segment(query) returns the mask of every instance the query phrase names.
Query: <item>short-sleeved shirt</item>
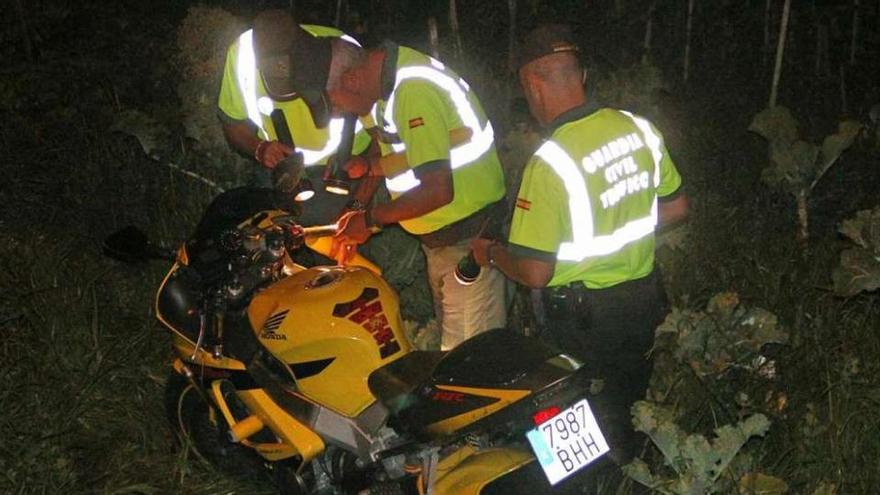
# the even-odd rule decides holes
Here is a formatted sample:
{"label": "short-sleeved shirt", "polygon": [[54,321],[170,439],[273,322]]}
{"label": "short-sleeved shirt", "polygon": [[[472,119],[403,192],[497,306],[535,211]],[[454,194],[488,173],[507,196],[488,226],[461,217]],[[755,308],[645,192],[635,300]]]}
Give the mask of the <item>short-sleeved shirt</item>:
{"label": "short-sleeved shirt", "polygon": [[[249,122],[257,128],[257,132],[262,139],[277,140],[278,135],[270,117],[273,110],[278,109],[282,111],[297,149],[303,153],[306,165],[326,164],[327,159],[334,153],[342,132],[342,119],[332,119],[327,127],[321,128],[316,127],[308,107],[302,99],[287,101],[275,101],[268,95],[264,82],[256,66],[253,45],[253,30],[247,30],[228,48],[218,102],[221,120],[228,123]],[[304,30],[315,37],[340,37],[345,35],[340,31],[329,27],[313,25],[301,25]],[[359,131],[354,146],[355,152],[361,152],[369,143],[369,135]],[[372,127],[370,123],[362,120],[363,127]],[[254,108],[248,108],[248,98]],[[242,87],[252,85],[250,89]]]}
{"label": "short-sleeved shirt", "polygon": [[596,110],[585,105],[568,111],[550,125],[551,134],[526,165],[512,220],[509,241],[514,254],[555,262],[554,274],[547,286],[558,286],[580,281],[589,288],[605,288],[649,275],[654,265],[654,232],[658,219],[658,201],[671,200],[679,193],[681,178],[663,142],[662,136],[652,124],[639,116],[608,108]]}
{"label": "short-sleeved shirt", "polygon": [[[395,152],[405,151],[409,170],[385,182],[393,199],[418,186],[418,182],[412,170],[429,163],[447,159],[452,169],[454,196],[452,202],[422,216],[399,222],[403,228],[414,234],[430,233],[466,217],[501,199],[505,195],[504,176],[494,145],[494,131],[477,97],[464,80],[436,59],[409,48],[388,43],[383,46],[386,54],[382,75],[383,97],[377,102],[375,118]],[[470,139],[454,147],[450,142],[450,132],[456,130],[470,132]]]}

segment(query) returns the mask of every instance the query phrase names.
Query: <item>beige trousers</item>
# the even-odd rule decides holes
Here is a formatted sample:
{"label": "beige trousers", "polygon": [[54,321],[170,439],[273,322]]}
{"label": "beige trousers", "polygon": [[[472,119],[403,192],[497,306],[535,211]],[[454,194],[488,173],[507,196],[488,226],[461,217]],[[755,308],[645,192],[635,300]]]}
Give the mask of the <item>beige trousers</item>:
{"label": "beige trousers", "polygon": [[450,246],[432,248],[422,245],[426,257],[429,283],[433,294],[435,313],[442,329],[441,350],[451,349],[467,339],[481,332],[506,325],[506,282],[502,273],[493,267],[483,267],[478,278],[473,284],[465,286],[457,282],[454,276],[454,271],[459,261],[469,253],[470,239]]}

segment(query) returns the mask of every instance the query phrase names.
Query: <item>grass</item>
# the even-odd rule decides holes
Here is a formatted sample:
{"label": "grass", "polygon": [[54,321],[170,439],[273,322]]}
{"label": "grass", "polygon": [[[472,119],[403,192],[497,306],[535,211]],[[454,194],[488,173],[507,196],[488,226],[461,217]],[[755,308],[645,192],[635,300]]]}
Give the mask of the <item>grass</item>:
{"label": "grass", "polygon": [[[121,95],[134,94],[143,84],[100,72],[113,65],[110,59],[95,74],[83,74],[64,67],[30,71],[14,94],[0,101],[0,148],[0,288],[0,482],[0,494],[274,493],[264,479],[230,479],[173,444],[162,407],[162,390],[172,354],[167,334],[155,324],[151,299],[166,267],[160,265],[123,266],[100,255],[101,238],[116,229],[132,222],[164,242],[177,242],[191,230],[211,194],[204,187],[142,156],[133,138],[108,133]],[[830,294],[830,273],[843,243],[834,233],[836,223],[856,210],[877,205],[878,157],[863,150],[848,152],[823,181],[812,200],[813,241],[805,251],[796,246],[794,202],[763,187],[757,180],[766,155],[762,141],[744,130],[759,104],[695,99],[683,112],[687,120],[659,122],[661,128],[676,127],[674,147],[693,201],[690,236],[684,252],[671,258],[666,274],[673,300],[682,307],[700,308],[717,292],[734,289],[745,302],[774,311],[793,337],[778,357],[780,377],[774,387],[787,398],[786,406],[775,415],[767,439],[749,444],[757,470],[785,479],[793,493],[809,493],[823,482],[836,484],[839,493],[873,493],[880,484],[880,374],[880,294],[863,294],[844,301]],[[694,411],[685,428],[705,431],[736,416],[736,406],[714,403],[711,396],[724,397],[723,385],[711,385],[690,396],[676,397]],[[31,93],[23,87],[59,78],[75,81],[76,92]],[[701,113],[710,104],[717,112]]]}

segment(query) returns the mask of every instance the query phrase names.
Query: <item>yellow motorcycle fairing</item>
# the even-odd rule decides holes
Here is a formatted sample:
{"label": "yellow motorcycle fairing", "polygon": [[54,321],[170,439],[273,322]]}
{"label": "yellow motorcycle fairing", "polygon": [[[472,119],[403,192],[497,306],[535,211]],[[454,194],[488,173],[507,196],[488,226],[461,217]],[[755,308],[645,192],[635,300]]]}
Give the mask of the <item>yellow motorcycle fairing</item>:
{"label": "yellow motorcycle fairing", "polygon": [[[310,429],[295,419],[282,409],[261,389],[237,390],[236,394],[247,407],[252,416],[239,421],[232,414],[220,390],[220,380],[212,382],[211,393],[232,433],[244,432],[243,438],[232,437],[242,444],[254,449],[264,458],[269,461],[278,461],[299,454],[304,462],[308,462],[324,450],[324,444],[321,438]],[[255,442],[247,439],[263,427],[267,427],[278,437],[278,442]],[[254,427],[241,426],[249,421]]]}
{"label": "yellow motorcycle fairing", "polygon": [[[433,480],[427,480],[431,488],[430,492],[439,494],[474,495],[482,493],[483,489],[493,481],[526,465],[534,460],[533,455],[527,450],[510,447],[496,448],[477,450],[470,446],[466,446],[440,460],[433,475]],[[428,492],[425,487],[424,475],[420,475],[417,485],[420,493],[424,494]]]}
{"label": "yellow motorcycle fairing", "polygon": [[366,382],[371,372],[411,352],[411,346],[406,338],[399,312],[397,295],[380,276],[368,269],[357,267],[317,267],[299,272],[277,282],[255,296],[248,308],[248,317],[262,345],[287,366],[296,380],[297,391],[311,401],[349,418],[355,417],[376,401]]}
{"label": "yellow motorcycle fairing", "polygon": [[[279,406],[261,388],[245,388],[236,390],[236,395],[246,406],[252,417],[236,419],[232,413],[220,389],[221,383],[229,378],[229,374],[219,375],[212,377],[197,376],[203,380],[207,377],[210,381],[206,388],[231,432],[240,432],[242,423],[249,420],[258,422],[257,427],[251,429],[245,428],[248,432],[234,440],[255,450],[268,461],[276,461],[299,455],[304,463],[309,461],[322,452],[325,446],[322,439],[312,430],[297,420]],[[279,441],[276,442],[254,442],[248,438],[263,428],[269,428]],[[173,363],[173,367],[177,373],[186,376],[188,372],[199,373],[178,357]]]}

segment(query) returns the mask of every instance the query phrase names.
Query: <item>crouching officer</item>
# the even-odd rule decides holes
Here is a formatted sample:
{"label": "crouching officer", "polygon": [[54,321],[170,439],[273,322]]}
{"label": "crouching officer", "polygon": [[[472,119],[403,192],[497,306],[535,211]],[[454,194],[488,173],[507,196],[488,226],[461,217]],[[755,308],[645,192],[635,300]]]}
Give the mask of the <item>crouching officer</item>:
{"label": "crouching officer", "polygon": [[[324,26],[300,24],[283,8],[261,11],[254,19],[253,28],[241,33],[228,49],[218,102],[218,114],[228,143],[242,153],[253,158],[266,172],[259,174],[268,186],[269,174],[282,160],[298,151],[302,156],[305,174],[310,184],[320,184],[329,161],[344,140],[344,118],[330,116],[329,102],[320,96],[296,91],[297,87],[324,86],[332,43],[342,43],[360,46],[355,39],[334,28]],[[328,193],[324,187],[315,187],[315,196],[299,221],[306,225],[328,223],[334,220],[348,200],[345,196]],[[361,129],[372,124],[366,118],[363,123],[358,122],[354,148],[355,154],[364,151],[370,143],[370,136]],[[308,65],[295,63],[303,52],[312,57]]]}
{"label": "crouching officer", "polygon": [[653,367],[648,354],[653,344],[655,328],[666,315],[665,297],[654,267],[655,230],[658,225],[683,219],[687,212],[687,201],[680,191],[681,179],[657,129],[649,121],[628,112],[596,106],[585,100],[585,73],[578,60],[578,48],[566,26],[550,25],[537,28],[527,37],[520,53],[519,78],[532,114],[546,130],[547,138],[526,164],[506,245],[480,238],[472,244],[477,263],[498,267],[510,278],[529,287],[543,288],[547,317],[546,338],[561,349],[582,360],[605,385],[594,407],[611,449],[611,458],[621,466],[632,459],[636,445],[630,417],[630,405],[644,397]]}

